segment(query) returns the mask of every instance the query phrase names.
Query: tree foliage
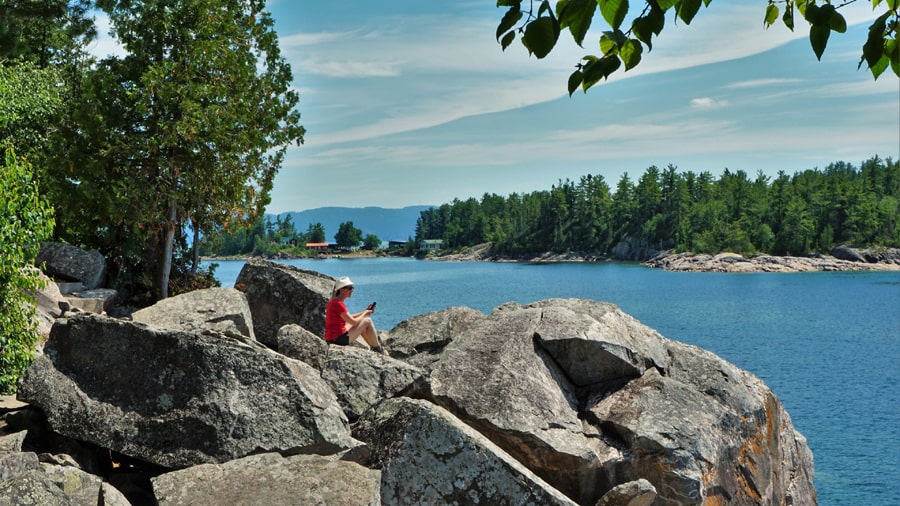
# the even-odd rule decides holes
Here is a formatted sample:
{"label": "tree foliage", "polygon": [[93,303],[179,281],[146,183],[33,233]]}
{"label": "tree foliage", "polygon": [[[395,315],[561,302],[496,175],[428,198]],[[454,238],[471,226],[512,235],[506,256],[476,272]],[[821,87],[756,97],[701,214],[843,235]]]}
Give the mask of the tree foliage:
{"label": "tree foliage", "polygon": [[40,197],[31,166],[23,159],[17,158],[13,149],[8,146],[5,150],[4,166],[0,173],[0,392],[7,393],[14,391],[17,379],[21,376],[33,357],[35,343],[38,337],[35,318],[34,291],[42,287],[39,272],[33,266],[41,241],[49,237],[53,228],[53,209]]}
{"label": "tree foliage", "polygon": [[362,242],[363,242],[362,249],[366,250],[371,251],[378,249],[381,245],[381,239],[377,236],[373,234],[366,234]]}
{"label": "tree foliage", "polygon": [[133,1],[99,0],[96,5],[109,15],[113,31],[128,54],[103,60],[85,76],[70,129],[63,138],[70,140],[62,158],[47,171],[56,184],[57,204],[61,206],[59,235],[73,243],[99,248],[111,261],[110,272],[121,287],[137,290],[152,286],[152,299],[167,298],[174,254],[185,245],[188,226],[199,236],[231,222],[251,222],[261,216],[288,144],[302,142],[304,131],[297,112],[298,94],[290,88],[291,69],[280,53],[272,18],[264,9],[264,0],[155,0]]}
{"label": "tree foliage", "polygon": [[340,223],[338,231],[334,237],[337,247],[349,249],[358,247],[362,240],[362,231],[354,226],[352,221]]}
{"label": "tree foliage", "polygon": [[[660,35],[669,17],[688,26],[703,7],[708,7],[712,0],[645,0],[634,7],[626,0],[559,0],[553,9],[549,0],[498,0],[496,6],[507,8],[496,30],[496,37],[504,51],[518,37],[529,53],[540,59],[548,55],[556,45],[562,32],[566,30],[581,48],[597,13],[610,29],[602,32],[599,42],[600,55],[585,55],[568,79],[568,89],[570,96],[580,87],[584,92],[623,67],[626,72],[641,63],[645,48],[648,53],[652,50],[654,39]],[[821,60],[831,33],[845,33],[847,24],[839,9],[858,0],[835,4],[828,0],[768,0],[762,19],[766,28],[780,21],[792,32],[798,20],[809,25],[809,40],[816,57]],[[859,67],[865,64],[876,80],[890,65],[895,75],[900,76],[900,47],[897,43],[897,32],[900,27],[900,2],[893,0],[868,0],[874,10],[881,8],[881,13],[869,27],[868,37],[863,47]]]}
{"label": "tree foliage", "polygon": [[96,29],[92,19],[88,15],[91,5],[91,0],[0,0],[0,60],[31,62],[40,68],[65,66],[82,59],[84,46],[96,36]]}
{"label": "tree foliage", "polygon": [[789,176],[781,170],[774,180],[759,172],[753,179],[744,171],[724,170],[717,180],[708,172],[679,171],[671,165],[662,170],[650,166],[635,183],[625,172],[612,192],[602,176],[583,176],[577,181],[560,181],[549,190],[503,197],[489,193],[479,199],[457,200],[422,212],[416,224],[416,240],[443,239],[446,248],[457,249],[491,241],[497,253],[508,255],[576,251],[609,254],[626,238],[636,239],[655,248],[708,253],[732,251],[744,254],[762,253],[802,255],[814,252],[827,252],[837,244],[900,247],[900,162],[874,157],[856,167],[843,162],[832,163],[823,170],[811,169]]}
{"label": "tree foliage", "polygon": [[29,62],[23,62],[15,65],[5,65],[0,62],[0,138],[8,142],[23,155],[28,154],[38,157],[44,151],[48,149],[53,131],[51,127],[59,122],[63,112],[64,94],[60,86],[62,80],[58,69],[51,67],[42,69]]}

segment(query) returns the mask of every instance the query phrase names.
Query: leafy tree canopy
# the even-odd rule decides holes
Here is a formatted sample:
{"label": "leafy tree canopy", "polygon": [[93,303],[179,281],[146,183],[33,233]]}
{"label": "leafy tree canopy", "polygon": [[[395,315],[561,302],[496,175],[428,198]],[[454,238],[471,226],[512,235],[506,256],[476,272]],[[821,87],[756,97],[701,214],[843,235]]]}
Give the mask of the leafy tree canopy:
{"label": "leafy tree canopy", "polygon": [[167,298],[174,253],[186,244],[185,231],[189,227],[197,234],[210,232],[229,223],[256,220],[268,203],[273,181],[289,144],[302,142],[304,130],[299,122],[298,95],[291,87],[291,67],[281,55],[273,21],[262,0],[99,0],[96,5],[108,14],[114,33],[128,54],[107,58],[85,75],[70,131],[63,138],[69,142],[58,163],[47,168],[52,180],[58,182],[59,206],[65,206],[60,234],[73,243],[95,247],[112,259],[111,272],[127,288],[151,288],[151,299]]}
{"label": "leafy tree canopy", "polygon": [[88,17],[91,0],[0,0],[0,60],[15,60],[32,62],[41,68],[71,62],[73,56],[80,54],[84,45],[96,36],[96,29],[92,18]]}
{"label": "leafy tree canopy", "polygon": [[[627,0],[558,0],[554,10],[549,0],[497,0],[497,6],[507,8],[496,30],[496,38],[504,50],[518,37],[529,52],[540,59],[551,53],[562,33],[566,29],[577,44],[582,46],[597,13],[610,29],[603,32],[599,42],[600,55],[585,55],[567,81],[570,96],[579,88],[585,91],[621,68],[626,72],[639,64],[645,49],[648,53],[652,50],[654,38],[663,31],[668,15],[688,26],[702,7],[708,7],[712,0],[645,0],[632,7]],[[761,18],[766,28],[780,21],[790,30],[794,30],[796,24],[808,23],[810,45],[820,60],[832,32],[845,33],[847,24],[839,9],[858,0],[850,0],[835,4],[828,0],[818,3],[814,0],[769,0]],[[868,38],[862,49],[859,67],[865,64],[876,80],[890,65],[895,75],[900,76],[900,47],[897,43],[897,32],[900,27],[900,0],[868,0],[874,10],[880,9],[881,13],[869,27]]]}
{"label": "leafy tree canopy", "polygon": [[17,380],[24,372],[33,357],[35,343],[38,337],[35,318],[34,291],[42,286],[39,272],[33,267],[41,242],[48,238],[53,228],[53,210],[39,195],[31,166],[25,161],[17,157],[12,147],[6,147],[4,159],[5,163],[0,169],[0,243],[0,393],[9,393],[15,390]]}
{"label": "leafy tree canopy", "polygon": [[340,247],[345,248],[357,248],[362,240],[362,231],[354,226],[352,221],[340,223],[338,232],[334,236],[336,244]]}

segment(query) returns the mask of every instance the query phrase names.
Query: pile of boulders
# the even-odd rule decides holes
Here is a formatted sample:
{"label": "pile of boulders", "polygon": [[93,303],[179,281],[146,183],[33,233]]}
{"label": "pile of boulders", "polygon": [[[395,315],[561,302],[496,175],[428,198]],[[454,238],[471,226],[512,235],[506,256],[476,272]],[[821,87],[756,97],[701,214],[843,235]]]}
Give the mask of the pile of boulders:
{"label": "pile of boulders", "polygon": [[235,289],[208,289],[174,297],[123,320],[90,313],[66,313],[56,320],[42,354],[29,368],[18,391],[19,404],[5,409],[0,440],[0,505],[5,504],[494,504],[669,505],[692,504],[816,504],[812,454],[780,402],[759,378],[702,349],[667,339],[609,303],[559,298],[527,304],[507,303],[488,314],[458,306],[408,319],[382,336],[389,358],[358,346],[330,347],[321,340],[321,321],[333,278],[261,259],[250,259],[239,277]]}

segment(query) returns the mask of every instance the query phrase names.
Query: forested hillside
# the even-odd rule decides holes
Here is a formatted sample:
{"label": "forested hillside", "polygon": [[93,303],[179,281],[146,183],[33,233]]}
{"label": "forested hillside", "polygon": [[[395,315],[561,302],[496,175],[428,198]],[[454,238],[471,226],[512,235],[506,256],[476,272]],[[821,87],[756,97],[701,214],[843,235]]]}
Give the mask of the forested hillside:
{"label": "forested hillside", "polygon": [[875,156],[857,167],[845,162],[832,163],[823,170],[806,170],[789,176],[782,170],[774,179],[760,172],[752,179],[742,170],[725,170],[717,179],[709,172],[680,171],[671,165],[662,170],[652,165],[634,182],[626,172],[613,190],[602,176],[585,175],[577,181],[560,181],[549,190],[503,196],[487,193],[480,199],[459,200],[422,212],[416,226],[416,239],[442,239],[449,250],[493,241],[495,254],[583,251],[607,253],[623,238],[645,239],[657,248],[704,253],[727,251],[748,254],[802,255],[814,252],[828,252],[835,244],[900,247],[900,162]]}

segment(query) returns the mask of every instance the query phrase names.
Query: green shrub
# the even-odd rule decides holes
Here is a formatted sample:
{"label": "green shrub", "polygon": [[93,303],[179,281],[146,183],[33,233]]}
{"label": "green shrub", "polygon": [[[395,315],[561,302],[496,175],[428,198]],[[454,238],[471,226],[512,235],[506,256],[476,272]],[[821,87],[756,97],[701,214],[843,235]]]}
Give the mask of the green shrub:
{"label": "green shrub", "polygon": [[7,147],[5,151],[5,167],[0,172],[0,393],[13,393],[16,389],[16,383],[34,357],[34,346],[38,338],[35,314],[34,291],[42,287],[38,270],[32,267],[42,241],[51,235],[54,224],[52,207],[39,196],[37,183],[33,180],[31,166],[23,159],[17,159],[12,147]]}

